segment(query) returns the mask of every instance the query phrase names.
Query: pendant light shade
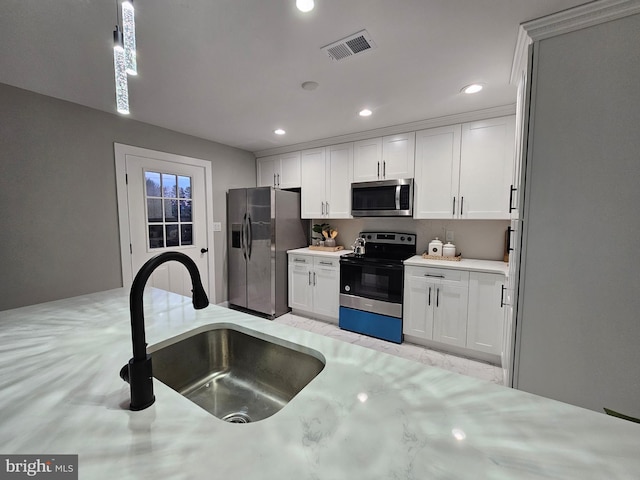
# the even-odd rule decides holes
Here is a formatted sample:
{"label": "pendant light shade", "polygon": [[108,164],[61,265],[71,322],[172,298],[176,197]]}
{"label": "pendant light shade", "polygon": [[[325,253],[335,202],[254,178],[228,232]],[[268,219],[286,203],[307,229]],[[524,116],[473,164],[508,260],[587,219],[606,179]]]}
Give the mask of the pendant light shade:
{"label": "pendant light shade", "polygon": [[126,64],[126,72],[130,75],[137,75],[136,47],[135,26],[135,20],[133,0],[124,0],[122,3],[122,20],[124,40],[124,48]]}
{"label": "pendant light shade", "polygon": [[114,40],[114,44],[113,48],[116,94],[116,103],[117,111],[122,114],[129,114],[128,88],[125,53],[123,41],[123,33],[116,24],[113,34]]}

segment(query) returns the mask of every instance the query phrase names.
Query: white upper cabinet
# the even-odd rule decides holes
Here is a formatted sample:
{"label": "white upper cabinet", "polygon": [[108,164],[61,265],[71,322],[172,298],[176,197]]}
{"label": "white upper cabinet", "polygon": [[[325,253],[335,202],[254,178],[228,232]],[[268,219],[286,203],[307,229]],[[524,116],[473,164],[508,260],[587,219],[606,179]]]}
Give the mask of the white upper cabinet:
{"label": "white upper cabinet", "polygon": [[438,219],[509,219],[510,196],[514,163],[515,127],[515,115],[421,131],[416,133],[416,161],[414,218]]}
{"label": "white upper cabinet", "polygon": [[515,116],[509,116],[463,124],[462,128],[461,155],[460,157],[459,218],[468,219],[510,219],[509,197],[514,165],[515,130]]}
{"label": "white upper cabinet", "polygon": [[375,138],[354,142],[353,178],[354,182],[372,181],[386,179],[414,178],[415,142],[415,132],[408,133]]}
{"label": "white upper cabinet", "polygon": [[329,218],[351,218],[351,185],[353,178],[353,142],[327,147],[326,168],[327,166],[326,179],[326,196],[327,200],[326,215]]}
{"label": "white upper cabinet", "polygon": [[461,125],[456,125],[443,127],[420,131],[416,133],[416,154],[414,192],[415,197],[414,212],[414,218],[439,219],[448,219],[455,218],[456,211],[455,204],[458,194],[460,158]]}
{"label": "white upper cabinet", "polygon": [[351,218],[350,197],[350,186],[352,177],[353,147],[352,143],[337,145],[301,151],[301,175],[302,179],[301,198],[301,206],[302,218]]}
{"label": "white upper cabinet", "polygon": [[292,152],[285,154],[258,158],[256,161],[257,171],[257,184],[259,187],[268,186],[284,189],[301,187],[301,175],[300,152]]}

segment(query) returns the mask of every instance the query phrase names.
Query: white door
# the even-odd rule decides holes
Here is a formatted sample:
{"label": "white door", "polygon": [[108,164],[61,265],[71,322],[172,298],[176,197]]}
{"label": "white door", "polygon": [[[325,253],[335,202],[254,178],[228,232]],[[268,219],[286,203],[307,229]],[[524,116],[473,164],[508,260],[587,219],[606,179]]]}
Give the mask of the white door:
{"label": "white door", "polygon": [[[340,289],[339,270],[337,266],[323,267],[320,265],[315,265],[313,280],[314,282],[313,301],[313,305],[315,313],[336,319],[337,320],[339,316],[339,293]],[[316,260],[316,264],[323,262]]]}
{"label": "white door", "polygon": [[466,346],[467,315],[468,297],[468,285],[465,284],[461,286],[442,283],[436,287],[435,296],[433,339],[440,342],[462,347]]}
{"label": "white door", "polygon": [[[198,267],[205,292],[210,294],[209,285],[207,222],[207,207],[205,187],[205,171],[203,167],[188,165],[139,156],[126,154],[125,159],[129,213],[130,246],[132,271],[134,276],[145,262],[156,255],[168,251],[178,251],[190,257]],[[148,281],[147,285],[159,288],[191,297],[192,284],[187,269],[178,262],[166,262],[156,269]]]}
{"label": "white door", "polygon": [[304,263],[304,259],[296,256],[303,264],[296,264],[290,263],[288,267],[289,282],[288,289],[288,304],[290,308],[305,311],[312,311],[312,305],[313,296],[312,287],[312,274],[310,265]]}
{"label": "white door", "polygon": [[353,182],[359,182],[377,180],[382,178],[381,166],[382,156],[382,137],[370,139],[354,142],[353,165]]}

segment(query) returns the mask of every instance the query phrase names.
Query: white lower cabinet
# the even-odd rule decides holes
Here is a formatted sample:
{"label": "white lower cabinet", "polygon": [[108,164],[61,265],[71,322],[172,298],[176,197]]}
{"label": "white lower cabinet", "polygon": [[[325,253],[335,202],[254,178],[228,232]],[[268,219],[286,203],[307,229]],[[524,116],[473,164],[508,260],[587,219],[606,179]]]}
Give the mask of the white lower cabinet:
{"label": "white lower cabinet", "polygon": [[425,340],[434,346],[440,345],[444,350],[449,346],[455,347],[455,353],[464,353],[488,360],[498,361],[501,354],[503,338],[503,314],[499,296],[505,279],[503,275],[455,269],[413,266],[405,266],[403,320],[403,334],[414,339]]}
{"label": "white lower cabinet", "polygon": [[288,275],[288,290],[289,306],[293,311],[315,317],[337,322],[339,314],[339,257],[328,257],[298,254],[289,254]]}
{"label": "white lower cabinet", "polygon": [[405,266],[405,281],[403,319],[403,334],[459,346],[465,346],[467,322],[467,301],[469,272],[426,267]]}

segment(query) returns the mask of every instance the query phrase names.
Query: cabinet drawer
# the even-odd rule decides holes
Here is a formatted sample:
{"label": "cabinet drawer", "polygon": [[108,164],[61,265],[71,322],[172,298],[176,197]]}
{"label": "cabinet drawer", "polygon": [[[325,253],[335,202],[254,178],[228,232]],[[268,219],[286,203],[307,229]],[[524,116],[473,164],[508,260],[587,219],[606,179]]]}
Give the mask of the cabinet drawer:
{"label": "cabinet drawer", "polygon": [[313,265],[313,257],[309,256],[293,254],[289,254],[289,264],[296,265]]}
{"label": "cabinet drawer", "polygon": [[320,268],[337,268],[339,265],[339,258],[318,257],[314,257],[314,266]]}
{"label": "cabinet drawer", "polygon": [[423,276],[427,279],[430,279],[441,282],[454,283],[459,283],[468,284],[469,280],[469,272],[465,270],[460,270],[429,267],[424,267],[406,266],[405,271],[408,275],[417,276]]}

